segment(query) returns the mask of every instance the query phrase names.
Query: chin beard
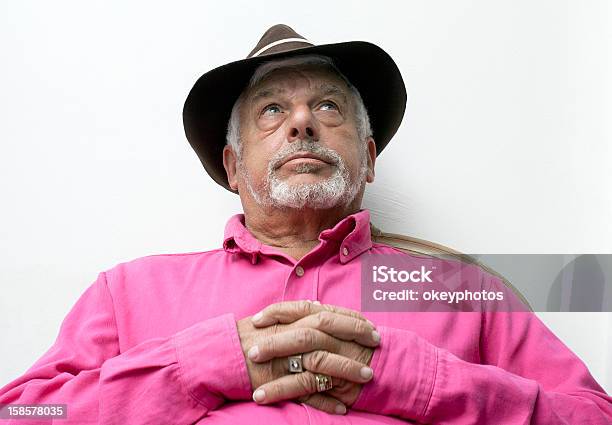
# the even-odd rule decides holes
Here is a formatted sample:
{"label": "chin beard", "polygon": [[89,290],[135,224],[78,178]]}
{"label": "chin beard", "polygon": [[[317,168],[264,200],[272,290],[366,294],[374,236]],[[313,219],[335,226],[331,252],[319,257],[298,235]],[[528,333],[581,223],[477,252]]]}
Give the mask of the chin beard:
{"label": "chin beard", "polygon": [[[349,172],[344,161],[336,151],[311,142],[295,142],[286,149],[277,153],[270,161],[267,174],[262,187],[257,189],[253,187],[251,179],[243,163],[239,159],[238,168],[253,199],[262,206],[282,209],[286,208],[293,209],[328,209],[339,206],[344,207],[348,206],[356,197],[363,185],[367,171],[367,151],[364,149],[356,178],[351,181]],[[306,151],[321,156],[334,165],[334,173],[326,179],[315,183],[288,183],[286,179],[279,178],[277,173],[278,165],[282,163],[283,159],[292,154],[301,151]],[[310,173],[314,168],[308,164],[300,164],[296,169],[296,173]]]}

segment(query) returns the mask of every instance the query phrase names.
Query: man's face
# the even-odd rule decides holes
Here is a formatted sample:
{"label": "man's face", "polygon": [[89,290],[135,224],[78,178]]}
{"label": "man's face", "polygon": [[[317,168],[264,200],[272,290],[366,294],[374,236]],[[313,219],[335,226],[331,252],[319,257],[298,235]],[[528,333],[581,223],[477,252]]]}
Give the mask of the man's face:
{"label": "man's face", "polygon": [[[330,208],[343,203],[347,205],[362,193],[365,181],[373,181],[373,168],[375,157],[375,145],[372,139],[360,140],[358,135],[354,99],[349,89],[342,79],[330,70],[320,67],[306,67],[298,69],[290,68],[273,71],[255,86],[249,89],[244,97],[240,110],[241,157],[235,164],[235,174],[228,170],[229,184],[243,195],[247,190],[257,203],[292,208]],[[233,162],[224,151],[224,162]]]}

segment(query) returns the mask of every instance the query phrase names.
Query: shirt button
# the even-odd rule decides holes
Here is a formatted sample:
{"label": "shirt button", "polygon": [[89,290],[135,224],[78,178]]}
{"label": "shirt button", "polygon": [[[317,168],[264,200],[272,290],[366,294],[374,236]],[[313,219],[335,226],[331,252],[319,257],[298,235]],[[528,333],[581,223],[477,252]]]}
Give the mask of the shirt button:
{"label": "shirt button", "polygon": [[295,272],[298,277],[302,277],[303,276],[305,272],[302,266],[297,266],[295,270]]}
{"label": "shirt button", "polygon": [[343,247],[342,249],[342,253],[344,256],[348,256],[349,252],[348,248],[347,247]]}

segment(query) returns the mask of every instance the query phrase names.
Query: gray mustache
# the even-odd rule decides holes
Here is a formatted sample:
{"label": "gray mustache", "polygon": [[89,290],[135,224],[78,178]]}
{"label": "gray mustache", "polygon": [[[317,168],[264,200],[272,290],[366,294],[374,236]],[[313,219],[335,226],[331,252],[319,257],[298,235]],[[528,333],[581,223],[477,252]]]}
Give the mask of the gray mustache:
{"label": "gray mustache", "polygon": [[330,148],[326,148],[315,142],[301,140],[290,143],[291,144],[277,152],[270,161],[270,169],[273,170],[279,167],[286,158],[298,152],[307,152],[319,156],[335,166],[341,159],[338,153]]}

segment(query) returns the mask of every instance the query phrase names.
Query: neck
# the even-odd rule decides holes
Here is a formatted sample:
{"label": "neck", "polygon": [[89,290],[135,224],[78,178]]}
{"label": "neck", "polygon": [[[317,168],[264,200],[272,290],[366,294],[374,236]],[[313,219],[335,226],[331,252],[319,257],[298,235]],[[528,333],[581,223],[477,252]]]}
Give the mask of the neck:
{"label": "neck", "polygon": [[319,244],[319,235],[323,230],[331,228],[344,218],[360,210],[361,196],[358,195],[354,201],[347,206],[318,210],[308,208],[300,209],[281,209],[262,206],[253,202],[243,202],[246,228],[262,243],[276,248],[295,259],[299,260]]}

